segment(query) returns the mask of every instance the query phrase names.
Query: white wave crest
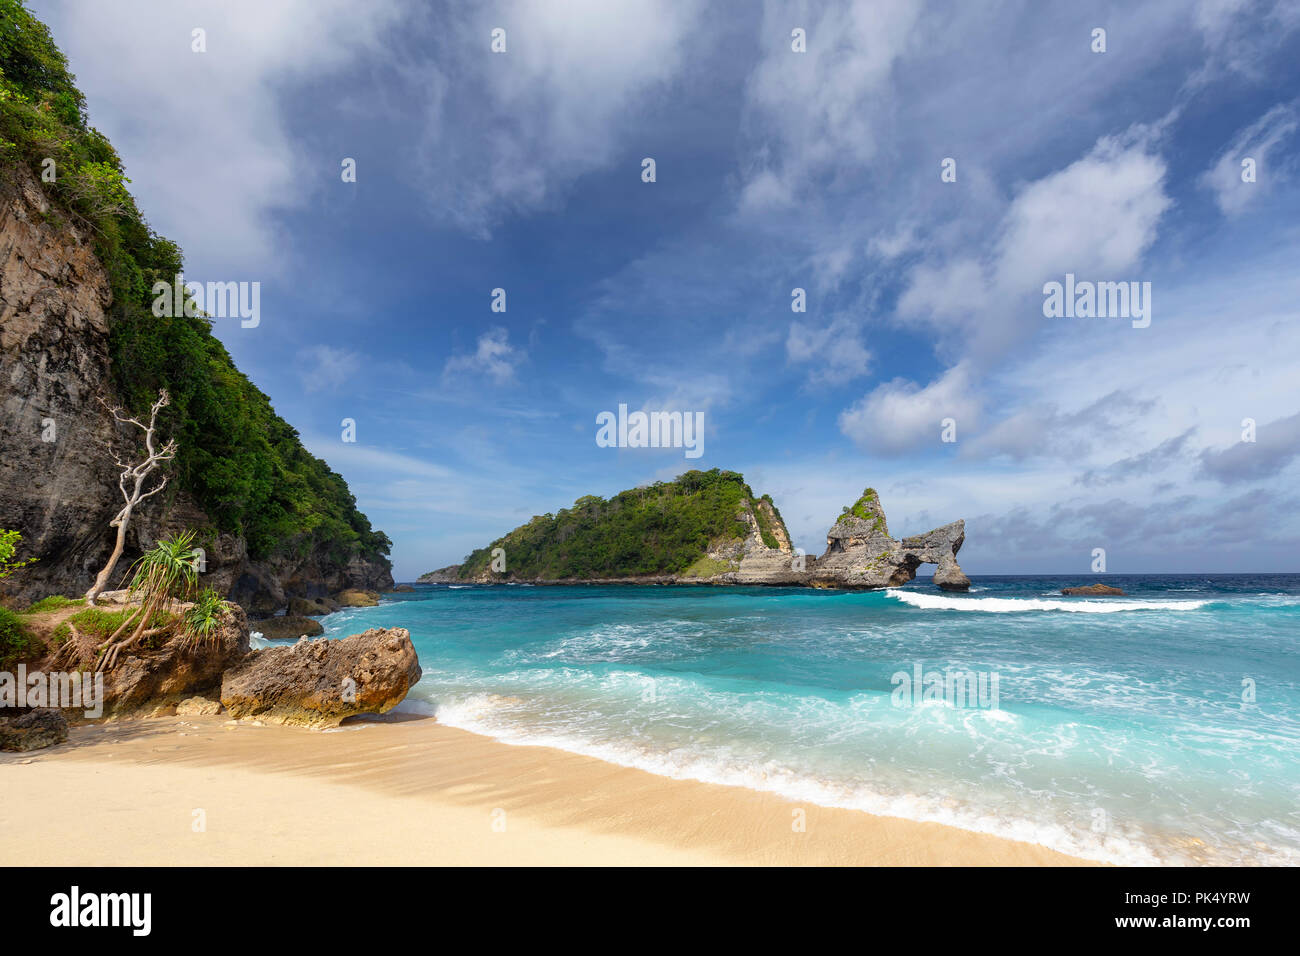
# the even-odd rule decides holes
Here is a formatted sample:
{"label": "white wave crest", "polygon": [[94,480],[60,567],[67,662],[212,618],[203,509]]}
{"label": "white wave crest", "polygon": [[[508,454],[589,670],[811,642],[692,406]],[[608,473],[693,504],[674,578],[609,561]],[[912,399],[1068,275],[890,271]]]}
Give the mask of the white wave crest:
{"label": "white wave crest", "polygon": [[1174,601],[1142,600],[1089,599],[993,598],[952,597],[944,595],[892,590],[885,593],[890,597],[917,608],[994,613],[1017,613],[1031,611],[1061,611],[1081,613],[1111,613],[1125,611],[1153,610],[1178,611],[1195,610],[1211,602],[1204,600],[1178,600]]}

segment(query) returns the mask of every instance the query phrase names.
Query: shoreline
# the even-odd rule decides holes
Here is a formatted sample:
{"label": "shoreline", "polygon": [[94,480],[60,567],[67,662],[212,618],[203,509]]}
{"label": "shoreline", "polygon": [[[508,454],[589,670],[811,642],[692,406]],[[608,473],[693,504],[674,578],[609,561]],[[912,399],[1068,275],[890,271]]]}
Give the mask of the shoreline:
{"label": "shoreline", "polygon": [[[0,842],[4,864],[93,865],[1097,865],[1041,846],[948,826],[801,803],[747,788],[673,779],[548,747],[512,745],[438,723],[431,717],[395,713],[323,731],[232,721],[223,716],[146,718],[75,727],[66,743],[47,751],[0,755],[6,798],[0,805]],[[29,823],[39,817],[62,820],[55,842]]]}

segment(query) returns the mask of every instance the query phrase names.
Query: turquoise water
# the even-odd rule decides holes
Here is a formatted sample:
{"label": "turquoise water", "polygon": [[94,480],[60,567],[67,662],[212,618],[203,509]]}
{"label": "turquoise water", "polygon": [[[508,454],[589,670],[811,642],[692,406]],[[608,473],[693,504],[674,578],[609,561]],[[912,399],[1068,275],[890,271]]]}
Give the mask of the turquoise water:
{"label": "turquoise water", "polygon": [[[893,592],[842,592],[768,588],[432,586],[323,619],[330,637],[386,624],[410,629],[425,674],[402,707],[435,712],[441,722],[513,743],[550,745],[663,774],[775,791],[796,800],[940,822],[1027,840],[1086,857],[1123,863],[1298,863],[1300,852],[1300,575],[1155,577],[1108,575],[1131,596],[1113,599],[1066,599],[1053,592],[1080,579],[993,577],[976,580],[969,596],[945,595],[923,580]],[[915,675],[971,673],[987,693],[904,696],[897,674]]]}

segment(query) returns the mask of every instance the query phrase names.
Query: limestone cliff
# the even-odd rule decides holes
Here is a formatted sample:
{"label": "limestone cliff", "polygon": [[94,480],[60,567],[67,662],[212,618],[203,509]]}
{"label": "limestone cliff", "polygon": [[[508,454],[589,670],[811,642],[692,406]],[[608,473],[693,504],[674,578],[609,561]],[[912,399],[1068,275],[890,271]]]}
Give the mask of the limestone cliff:
{"label": "limestone cliff", "polygon": [[[31,171],[22,165],[6,168],[0,176],[0,419],[0,527],[22,532],[22,557],[39,557],[39,562],[2,582],[8,596],[21,602],[54,593],[84,592],[112,549],[108,523],[121,505],[109,442],[128,449],[132,436],[118,427],[99,400],[125,405],[115,389],[110,347],[110,282],[86,232],[54,205]],[[197,530],[208,560],[202,581],[261,615],[285,605],[290,596],[312,596],[345,588],[387,588],[394,582],[383,555],[338,555],[310,543],[251,560],[243,537],[214,530],[217,524],[175,479],[165,494],[150,500],[129,526],[128,550],[119,564],[119,576],[139,553],[162,536],[186,528]]]}

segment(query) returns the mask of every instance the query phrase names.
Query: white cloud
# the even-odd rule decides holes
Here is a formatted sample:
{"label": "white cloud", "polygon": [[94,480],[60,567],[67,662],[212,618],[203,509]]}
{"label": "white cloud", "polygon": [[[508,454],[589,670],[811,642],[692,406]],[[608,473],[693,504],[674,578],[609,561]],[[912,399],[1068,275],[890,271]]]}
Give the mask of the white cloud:
{"label": "white cloud", "polygon": [[324,390],[338,390],[356,376],[361,369],[362,357],[356,352],[324,345],[316,345],[305,350],[303,367],[300,372],[304,387],[309,392]]}
{"label": "white cloud", "polygon": [[862,340],[863,330],[860,318],[840,315],[824,326],[817,326],[799,321],[792,322],[786,340],[786,354],[791,363],[813,365],[808,377],[811,384],[836,384],[864,376],[870,371],[871,354]]}
{"label": "white cloud", "polygon": [[[905,50],[923,5],[917,0],[854,0],[821,4],[767,2],[761,32],[766,55],[749,79],[748,98],[751,124],[762,128],[776,146],[750,170],[740,196],[740,209],[754,214],[792,201],[806,189],[810,179],[831,169],[853,168],[869,160],[878,150],[880,133],[873,122],[877,111],[863,106],[874,97],[880,105],[895,63]],[[791,31],[796,25],[806,29],[806,53],[791,50]]]}
{"label": "white cloud", "polygon": [[977,424],[981,413],[979,401],[973,395],[967,366],[957,365],[923,388],[901,378],[881,385],[840,415],[839,424],[842,431],[866,450],[875,453],[894,454],[926,445],[939,446],[943,419],[955,419],[959,435]]}
{"label": "white cloud", "polygon": [[[1290,177],[1295,161],[1278,155],[1278,147],[1299,128],[1295,103],[1276,105],[1254,123],[1242,130],[1200,179],[1201,185],[1212,191],[1220,210],[1227,216],[1239,215],[1251,204],[1270,194],[1277,185]],[[1253,182],[1244,182],[1242,162],[1247,159],[1255,160],[1255,177]]]}
{"label": "white cloud", "polygon": [[[284,264],[272,213],[304,202],[309,187],[301,169],[325,163],[337,170],[341,157],[304,156],[295,142],[279,100],[270,91],[314,81],[350,65],[359,55],[380,53],[384,31],[397,19],[396,0],[377,0],[359,5],[347,0],[174,0],[162,4],[145,0],[115,0],[111,3],[36,3],[36,13],[49,24],[86,93],[91,122],[106,133],[122,157],[140,207],[155,229],[182,245],[191,278],[259,279]],[[191,30],[206,29],[207,53],[191,51]]]}
{"label": "white cloud", "polygon": [[502,327],[495,327],[480,335],[474,352],[450,357],[445,364],[443,372],[444,382],[450,382],[466,376],[485,376],[498,385],[504,385],[513,381],[518,367],[526,357],[524,352],[510,344],[508,331]]}
{"label": "white cloud", "polygon": [[[430,108],[421,152],[425,186],[434,214],[484,239],[503,218],[545,207],[580,176],[603,167],[638,140],[646,106],[689,64],[689,49],[708,35],[697,23],[702,4],[696,0],[667,4],[646,0],[567,0],[562,5],[541,0],[504,0],[466,11],[436,59],[419,65],[412,76],[426,70],[456,76],[456,84]],[[488,46],[492,29],[505,29],[507,52],[494,55]],[[640,154],[628,171],[629,181],[638,181]]]}

